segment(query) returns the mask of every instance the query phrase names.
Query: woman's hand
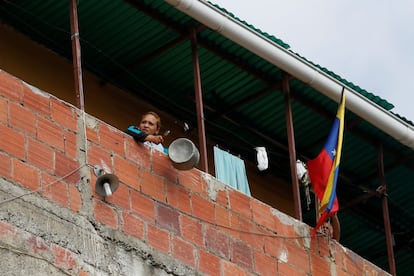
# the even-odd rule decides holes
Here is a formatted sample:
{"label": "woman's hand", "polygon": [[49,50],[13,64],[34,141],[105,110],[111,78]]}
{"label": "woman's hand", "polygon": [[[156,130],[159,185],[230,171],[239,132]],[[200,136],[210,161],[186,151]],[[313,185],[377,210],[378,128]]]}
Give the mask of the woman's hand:
{"label": "woman's hand", "polygon": [[145,140],[148,141],[152,142],[156,144],[159,144],[164,142],[164,139],[162,135],[148,135]]}

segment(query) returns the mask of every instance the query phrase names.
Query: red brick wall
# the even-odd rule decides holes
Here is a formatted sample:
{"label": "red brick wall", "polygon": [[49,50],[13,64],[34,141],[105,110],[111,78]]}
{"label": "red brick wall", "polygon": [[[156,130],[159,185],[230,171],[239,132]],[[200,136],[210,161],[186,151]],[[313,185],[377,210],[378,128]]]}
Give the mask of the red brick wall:
{"label": "red brick wall", "polygon": [[[210,275],[385,275],[385,272],[333,241],[322,237],[310,239],[308,226],[280,212],[257,200],[246,196],[218,182],[212,177],[197,170],[179,171],[173,168],[167,156],[137,143],[123,132],[89,116],[85,120],[74,107],[47,94],[38,92],[4,71],[0,71],[0,177],[69,210],[74,214],[92,218],[94,222],[143,242],[155,250],[173,258],[198,272]],[[0,221],[0,242],[18,235],[27,242],[37,239],[36,248],[29,249],[31,254],[38,254],[39,248],[53,256],[54,265],[64,270],[76,271],[76,275],[90,275],[82,266],[81,257],[77,252],[55,244],[42,244],[39,237],[23,234],[19,226]],[[95,192],[96,177],[93,173],[93,165],[103,166],[119,177],[119,189],[110,197],[104,198]],[[87,140],[87,163],[83,165],[81,156],[85,145],[81,135],[85,129]],[[79,184],[86,177],[90,190],[85,194],[80,191]]]}

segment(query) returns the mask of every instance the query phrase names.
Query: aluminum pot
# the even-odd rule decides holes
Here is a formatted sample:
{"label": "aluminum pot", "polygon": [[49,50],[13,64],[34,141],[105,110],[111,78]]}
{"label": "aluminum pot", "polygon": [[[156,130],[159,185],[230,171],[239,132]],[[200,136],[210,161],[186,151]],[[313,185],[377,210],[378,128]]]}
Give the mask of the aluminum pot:
{"label": "aluminum pot", "polygon": [[194,168],[198,164],[200,156],[199,152],[197,148],[192,141],[186,138],[178,138],[171,143],[168,149],[168,155],[173,165],[176,169],[183,170],[188,170]]}

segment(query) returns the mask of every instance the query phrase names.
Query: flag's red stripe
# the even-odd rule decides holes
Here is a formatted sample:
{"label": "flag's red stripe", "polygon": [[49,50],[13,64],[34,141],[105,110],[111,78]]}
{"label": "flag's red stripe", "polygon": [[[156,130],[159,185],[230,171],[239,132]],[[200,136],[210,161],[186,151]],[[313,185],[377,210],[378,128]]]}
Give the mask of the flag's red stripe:
{"label": "flag's red stripe", "polygon": [[324,148],[316,158],[307,162],[308,173],[315,193],[320,200],[322,200],[323,195],[325,191],[331,169],[332,169],[333,161],[328,154]]}

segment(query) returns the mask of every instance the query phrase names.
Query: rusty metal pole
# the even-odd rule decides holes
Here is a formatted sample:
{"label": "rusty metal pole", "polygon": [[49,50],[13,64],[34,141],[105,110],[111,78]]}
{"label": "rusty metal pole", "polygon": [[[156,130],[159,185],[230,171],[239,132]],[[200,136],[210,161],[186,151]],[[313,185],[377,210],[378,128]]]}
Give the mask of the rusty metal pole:
{"label": "rusty metal pole", "polygon": [[80,42],[79,39],[79,28],[78,23],[77,4],[77,0],[69,0],[70,12],[71,37],[72,45],[72,53],[74,76],[75,87],[76,99],[76,105],[80,110],[84,111],[84,100],[83,85],[82,74]]}
{"label": "rusty metal pole", "polygon": [[207,150],[206,141],[204,120],[203,103],[202,95],[201,80],[199,63],[199,59],[197,47],[197,41],[196,30],[192,28],[191,33],[191,43],[193,63],[194,83],[197,114],[197,118],[199,141],[201,166],[201,168],[204,172],[208,173],[208,167]]}
{"label": "rusty metal pole", "polygon": [[383,147],[381,143],[379,150],[378,160],[379,172],[379,176],[381,191],[381,197],[383,214],[385,234],[386,234],[387,253],[388,255],[389,271],[392,275],[396,275],[396,266],[394,256],[393,245],[393,241],[390,222],[388,205],[386,189],[385,174],[384,170],[383,153]]}
{"label": "rusty metal pole", "polygon": [[284,93],[285,97],[285,105],[286,123],[288,140],[290,165],[293,194],[294,204],[295,218],[302,221],[301,205],[300,196],[299,183],[297,175],[296,160],[295,142],[292,112],[290,102],[290,88],[289,86],[290,76],[284,73],[282,79],[282,89]]}

